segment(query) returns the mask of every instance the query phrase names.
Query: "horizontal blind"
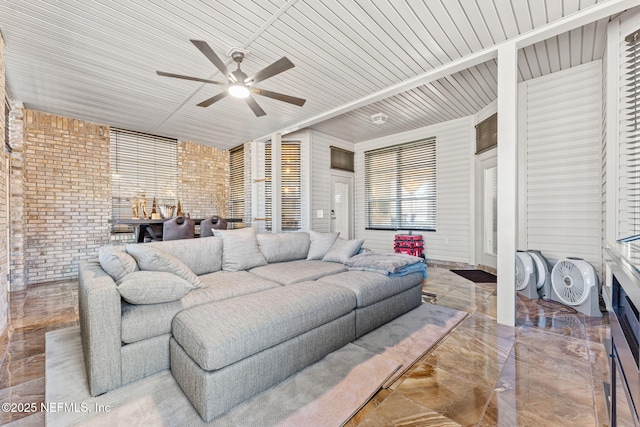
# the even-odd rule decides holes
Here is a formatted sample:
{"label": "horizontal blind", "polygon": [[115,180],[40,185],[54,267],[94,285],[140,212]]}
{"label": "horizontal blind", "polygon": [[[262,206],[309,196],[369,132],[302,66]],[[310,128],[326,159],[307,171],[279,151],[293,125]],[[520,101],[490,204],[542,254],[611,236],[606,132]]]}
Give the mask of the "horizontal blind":
{"label": "horizontal blind", "polygon": [[436,167],[436,137],[365,152],[365,213],[367,229],[400,230],[418,230],[435,231],[437,218],[436,195],[437,174]]}
{"label": "horizontal blind", "polygon": [[[132,219],[132,201],[134,197],[140,199],[143,194],[147,201],[147,214],[151,214],[152,202],[155,197],[158,204],[176,204],[177,184],[177,140],[125,130],[112,128],[110,132],[111,154],[110,152],[112,187],[112,219]],[[114,226],[114,231],[131,231],[130,226]],[[141,210],[139,216],[143,215]]]}
{"label": "horizontal blind", "polygon": [[[301,162],[300,141],[282,141],[281,146],[281,224],[282,231],[299,231],[301,228],[302,214],[301,193]],[[272,218],[272,147],[270,142],[265,147],[265,175],[267,179],[265,183],[265,213],[267,218]],[[265,229],[270,231],[272,227],[271,219],[265,222]]]}
{"label": "horizontal blind", "polygon": [[300,142],[282,142],[281,147],[281,165],[282,169],[281,174],[281,186],[282,190],[281,201],[281,212],[282,216],[281,223],[282,231],[299,231],[301,228],[301,223],[302,219],[301,214],[301,169]]}
{"label": "horizontal blind", "polygon": [[628,215],[630,234],[640,234],[640,131],[639,126],[640,114],[640,29],[628,35],[625,39],[626,50],[625,52],[626,58],[624,66],[626,70],[624,93],[624,97],[622,105],[623,110],[620,116],[623,122],[621,123],[623,151],[626,155]]}
{"label": "horizontal blind", "polygon": [[265,230],[270,231],[272,230],[272,184],[271,180],[272,176],[272,157],[271,142],[265,144],[265,170],[264,193],[265,207],[264,211],[266,220],[264,222]]}
{"label": "horizontal blind", "polygon": [[[244,178],[244,144],[230,150],[230,197],[229,214],[231,218],[244,218],[245,214],[245,201]],[[241,228],[243,223],[232,223],[233,228],[237,228],[238,224]]]}

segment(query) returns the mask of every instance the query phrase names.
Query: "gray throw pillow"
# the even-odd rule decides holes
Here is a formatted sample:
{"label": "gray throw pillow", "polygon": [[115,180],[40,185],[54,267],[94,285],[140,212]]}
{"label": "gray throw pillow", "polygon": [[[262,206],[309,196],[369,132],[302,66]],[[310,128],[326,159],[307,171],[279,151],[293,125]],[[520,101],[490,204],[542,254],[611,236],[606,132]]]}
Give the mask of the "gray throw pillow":
{"label": "gray throw pillow", "polygon": [[339,235],[339,233],[322,233],[313,231],[309,231],[310,239],[310,246],[306,260],[322,260],[323,258],[331,248],[335,242]]}
{"label": "gray throw pillow", "polygon": [[290,261],[304,259],[307,257],[310,245],[310,239],[308,233],[302,232],[284,232],[282,233],[261,233],[257,234],[257,239],[259,244],[259,248],[268,263],[273,263]]}
{"label": "gray throw pillow", "polygon": [[156,271],[139,271],[128,274],[117,282],[117,289],[123,298],[131,304],[156,304],[170,302],[178,300],[185,296],[188,292],[194,289],[193,285],[184,279],[172,273]]}
{"label": "gray throw pillow", "polygon": [[134,258],[127,253],[124,246],[104,246],[99,249],[98,258],[102,269],[113,278],[116,282],[128,274],[138,270],[138,266]]}
{"label": "gray throw pillow", "polygon": [[353,256],[357,254],[364,241],[360,239],[348,240],[338,238],[330,249],[323,258],[322,261],[336,262],[344,264]]}
{"label": "gray throw pillow", "polygon": [[241,271],[268,264],[260,251],[254,227],[247,228],[232,230],[221,230],[213,229],[214,236],[218,237],[222,237],[223,242],[222,261],[222,269],[226,271]]}
{"label": "gray throw pillow", "polygon": [[172,273],[188,281],[194,288],[204,288],[205,286],[199,278],[183,263],[175,257],[167,252],[157,247],[146,244],[128,244],[126,247],[127,252],[134,257],[137,262],[139,269],[145,271],[156,271]]}

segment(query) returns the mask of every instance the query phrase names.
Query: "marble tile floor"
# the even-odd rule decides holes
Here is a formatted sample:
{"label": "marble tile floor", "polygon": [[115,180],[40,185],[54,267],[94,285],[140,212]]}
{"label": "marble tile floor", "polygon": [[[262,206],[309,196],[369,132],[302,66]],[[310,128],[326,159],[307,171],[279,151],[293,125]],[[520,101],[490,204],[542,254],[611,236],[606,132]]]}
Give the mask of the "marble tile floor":
{"label": "marble tile floor", "polygon": [[[496,324],[496,284],[475,284],[443,268],[429,268],[429,278],[424,281],[425,300],[437,304],[466,311],[470,314],[433,349],[425,355],[388,389],[381,390],[347,423],[347,427],[400,426],[609,426],[603,383],[607,377],[607,359],[603,341],[607,334],[608,318],[590,318],[559,304],[517,297],[517,327]],[[29,287],[26,291],[10,293],[9,331],[0,337],[0,403],[38,403],[44,400],[44,333],[78,323],[77,282],[64,282]],[[44,413],[13,413],[0,411],[0,425],[17,425],[44,426]]]}

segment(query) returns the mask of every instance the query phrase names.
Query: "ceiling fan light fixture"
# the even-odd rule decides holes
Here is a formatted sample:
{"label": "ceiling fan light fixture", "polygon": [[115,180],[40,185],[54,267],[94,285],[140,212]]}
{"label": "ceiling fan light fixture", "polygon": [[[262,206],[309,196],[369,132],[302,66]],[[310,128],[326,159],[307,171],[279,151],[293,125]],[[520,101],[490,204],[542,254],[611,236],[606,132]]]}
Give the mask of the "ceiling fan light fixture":
{"label": "ceiling fan light fixture", "polygon": [[248,88],[243,84],[238,82],[238,83],[231,84],[228,89],[229,94],[234,97],[237,98],[247,98],[250,94],[250,92]]}

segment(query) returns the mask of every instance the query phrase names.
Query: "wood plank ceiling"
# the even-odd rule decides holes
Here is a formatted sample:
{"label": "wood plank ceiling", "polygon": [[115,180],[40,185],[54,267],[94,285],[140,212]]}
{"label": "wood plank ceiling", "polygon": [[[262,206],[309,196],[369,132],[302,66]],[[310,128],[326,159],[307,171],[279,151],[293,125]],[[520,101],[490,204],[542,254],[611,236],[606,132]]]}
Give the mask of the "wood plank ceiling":
{"label": "wood plank ceiling", "polygon": [[[593,5],[599,0],[242,0],[200,1],[94,0],[83,2],[68,0],[3,0],[0,4],[0,26],[5,42],[7,91],[11,99],[22,101],[26,107],[124,128],[226,148],[289,127],[470,54],[562,18]],[[349,141],[358,142],[472,114],[496,99],[496,61],[491,61],[316,124],[313,128]],[[227,97],[205,109],[195,105],[221,91],[220,86],[156,76],[156,70],[216,80],[225,79],[188,39],[206,40],[229,66],[233,61],[225,53],[233,46],[251,51],[241,66],[249,76],[285,55],[297,66],[259,84],[262,88],[308,99],[302,108],[262,97],[255,97],[268,115],[256,118],[244,101]],[[602,20],[523,49],[519,53],[519,79],[526,80],[601,58],[605,46],[606,20]],[[381,111],[390,116],[386,126],[372,125],[370,115]]]}

